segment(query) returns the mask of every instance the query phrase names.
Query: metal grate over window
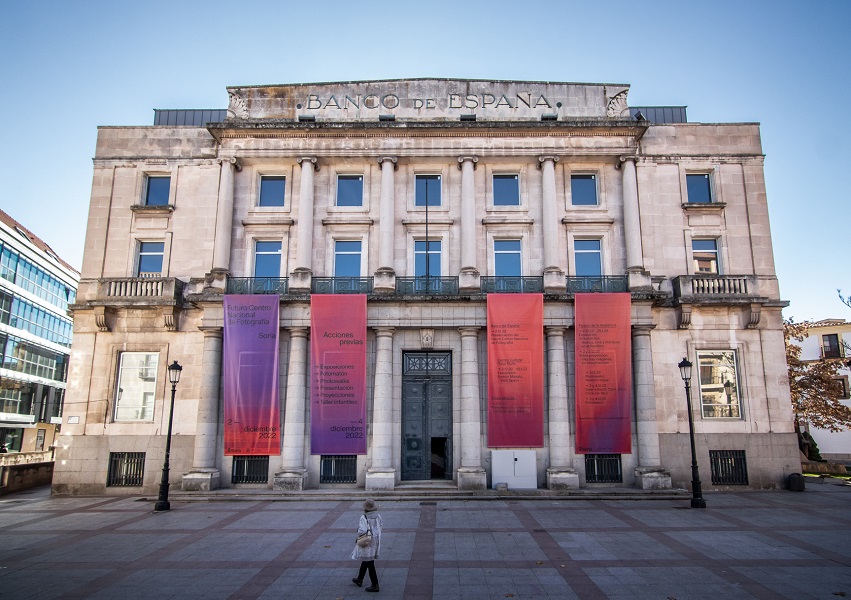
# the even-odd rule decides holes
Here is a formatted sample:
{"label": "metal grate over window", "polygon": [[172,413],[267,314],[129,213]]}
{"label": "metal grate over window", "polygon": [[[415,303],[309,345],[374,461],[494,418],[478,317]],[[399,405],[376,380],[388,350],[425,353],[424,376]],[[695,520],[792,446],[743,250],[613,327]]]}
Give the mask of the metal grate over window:
{"label": "metal grate over window", "polygon": [[746,458],[744,450],[710,450],[711,478],[712,485],[748,485],[748,480]]}
{"label": "metal grate over window", "polygon": [[110,454],[108,469],[107,487],[124,486],[139,486],[143,485],[145,458],[145,452],[116,452]]}
{"label": "metal grate over window", "polygon": [[262,456],[248,455],[246,456],[233,456],[233,462],[231,484],[258,483],[268,483],[269,460],[269,456]]}
{"label": "metal grate over window", "polygon": [[622,475],[621,454],[585,454],[586,483],[619,483],[623,482]]}
{"label": "metal grate over window", "polygon": [[356,483],[357,467],[357,455],[322,455],[320,465],[320,483]]}

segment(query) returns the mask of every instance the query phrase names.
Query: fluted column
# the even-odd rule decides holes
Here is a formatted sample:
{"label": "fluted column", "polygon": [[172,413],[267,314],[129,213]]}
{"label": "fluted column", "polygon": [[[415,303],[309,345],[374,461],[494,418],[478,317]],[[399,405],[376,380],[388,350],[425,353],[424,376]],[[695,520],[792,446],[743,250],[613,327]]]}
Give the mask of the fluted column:
{"label": "fluted column", "polygon": [[486,473],[482,465],[481,412],[478,354],[478,341],[479,327],[461,327],[459,331],[461,338],[461,359],[462,363],[461,384],[461,409],[460,426],[461,448],[461,465],[457,474],[457,484],[459,489],[486,489]]}
{"label": "fluted column", "polygon": [[192,470],[183,476],[182,489],[189,491],[208,491],[219,487],[220,479],[220,472],[216,465],[217,436],[219,420],[218,412],[222,370],[222,352],[223,330],[219,328],[202,328],[204,338],[201,363],[202,367],[199,403],[197,417]]}
{"label": "fluted column", "polygon": [[661,465],[659,438],[658,430],[651,342],[652,325],[634,325],[632,329],[632,351],[636,416],[637,455],[636,484],[643,489],[663,489],[672,487],[670,475]]}
{"label": "fluted column", "polygon": [[234,190],[234,171],[242,169],[235,158],[220,158],[220,178],[218,194],[216,225],[213,259],[213,271],[228,271],[231,247],[233,214]]}
{"label": "fluted column", "polygon": [[393,337],[394,329],[386,327],[375,328],[376,342],[375,374],[373,400],[371,462],[371,467],[367,470],[365,490],[392,490],[395,486],[395,471],[392,460],[393,456]]}
{"label": "fluted column", "polygon": [[305,327],[294,327],[289,330],[290,338],[289,358],[285,405],[285,414],[283,430],[283,446],[281,470],[275,474],[274,490],[298,491],[304,489],[305,480],[307,471],[305,467],[305,431],[307,399],[306,395],[308,358],[307,354],[309,329]]}
{"label": "fluted column", "polygon": [[394,172],[397,168],[397,159],[393,157],[380,157],[377,162],[381,165],[381,175],[379,235],[379,268],[393,270],[393,249],[395,222],[395,215]]}
{"label": "fluted column", "polygon": [[545,330],[547,343],[547,368],[548,378],[547,382],[549,405],[549,441],[550,465],[547,471],[547,483],[549,489],[577,489],[579,485],[579,476],[572,467],[572,451],[570,433],[570,419],[568,402],[565,344],[565,328],[561,326],[547,326]]}
{"label": "fluted column", "polygon": [[319,169],[317,157],[303,157],[296,160],[301,166],[301,178],[299,194],[299,207],[297,233],[298,237],[296,259],[296,268],[312,271],[312,267],[314,224],[314,171]]}

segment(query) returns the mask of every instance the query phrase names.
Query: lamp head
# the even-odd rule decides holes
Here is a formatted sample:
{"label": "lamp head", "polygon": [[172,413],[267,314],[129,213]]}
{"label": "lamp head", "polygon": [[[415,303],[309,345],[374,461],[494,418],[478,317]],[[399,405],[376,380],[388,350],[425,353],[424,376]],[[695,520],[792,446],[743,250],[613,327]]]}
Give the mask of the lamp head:
{"label": "lamp head", "polygon": [[687,383],[690,381],[691,377],[692,363],[685,358],[684,357],[678,365],[683,381]]}
{"label": "lamp head", "polygon": [[168,374],[170,383],[175,384],[179,382],[182,370],[182,366],[175,360],[172,364],[168,366]]}

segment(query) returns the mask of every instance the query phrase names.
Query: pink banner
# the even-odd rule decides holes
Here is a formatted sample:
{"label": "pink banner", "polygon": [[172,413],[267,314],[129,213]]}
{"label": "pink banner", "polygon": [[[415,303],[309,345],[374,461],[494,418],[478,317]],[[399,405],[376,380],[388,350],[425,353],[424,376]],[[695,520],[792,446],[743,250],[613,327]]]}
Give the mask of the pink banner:
{"label": "pink banner", "polygon": [[575,294],[576,436],[575,446],[577,454],[631,454],[631,417],[632,379],[630,293],[593,294]]}
{"label": "pink banner", "polygon": [[487,299],[488,368],[488,447],[543,447],[543,399],[544,393],[543,360],[543,296],[539,294],[488,294]]}
{"label": "pink banner", "polygon": [[224,397],[224,455],[280,455],[280,416],[278,374],[279,299],[277,295],[225,295],[224,300],[223,373]]}
{"label": "pink banner", "polygon": [[311,295],[311,454],[366,454],[366,295]]}

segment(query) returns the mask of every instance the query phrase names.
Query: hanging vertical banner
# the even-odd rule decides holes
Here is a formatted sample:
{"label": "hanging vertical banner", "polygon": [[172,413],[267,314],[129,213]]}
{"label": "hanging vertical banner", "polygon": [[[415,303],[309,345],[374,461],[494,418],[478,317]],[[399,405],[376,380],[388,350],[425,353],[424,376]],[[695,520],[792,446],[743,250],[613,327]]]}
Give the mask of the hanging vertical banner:
{"label": "hanging vertical banner", "polygon": [[487,299],[488,368],[488,447],[543,447],[543,399],[544,393],[543,360],[543,296],[539,294],[488,294]]}
{"label": "hanging vertical banner", "polygon": [[275,295],[224,295],[224,329],[222,362],[224,401],[224,455],[280,455],[280,424],[278,350],[279,346],[279,297]]}
{"label": "hanging vertical banner", "polygon": [[311,295],[311,413],[311,454],[366,454],[366,295]]}
{"label": "hanging vertical banner", "polygon": [[577,454],[631,454],[631,409],[632,387],[630,294],[626,293],[575,294],[576,438],[575,446]]}

